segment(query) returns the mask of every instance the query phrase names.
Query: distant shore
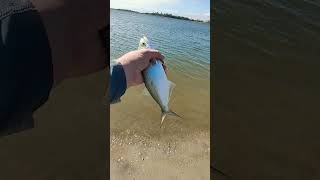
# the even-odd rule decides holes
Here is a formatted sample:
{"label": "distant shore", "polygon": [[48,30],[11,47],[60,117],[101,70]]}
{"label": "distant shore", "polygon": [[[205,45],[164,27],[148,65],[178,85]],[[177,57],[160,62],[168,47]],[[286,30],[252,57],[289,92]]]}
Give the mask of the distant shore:
{"label": "distant shore", "polygon": [[118,10],[130,12],[142,14],[146,14],[151,15],[159,16],[171,18],[185,20],[199,22],[206,23],[210,23],[210,20],[206,21],[201,20],[193,19],[186,17],[173,15],[168,13],[155,12],[151,13],[144,13],[136,11],[124,9],[116,9],[112,8],[110,9],[117,10]]}

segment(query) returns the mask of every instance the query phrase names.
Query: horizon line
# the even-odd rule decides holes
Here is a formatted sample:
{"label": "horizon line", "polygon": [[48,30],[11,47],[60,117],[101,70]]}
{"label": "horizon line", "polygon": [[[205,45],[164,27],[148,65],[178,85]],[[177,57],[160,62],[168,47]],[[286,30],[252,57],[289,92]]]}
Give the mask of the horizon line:
{"label": "horizon line", "polygon": [[118,8],[114,8],[110,7],[110,9],[119,10],[129,11],[143,14],[150,13],[164,13],[170,15],[172,15],[178,17],[188,18],[189,20],[196,21],[206,22],[210,22],[211,20],[210,16],[208,16],[209,18],[208,20],[204,20],[196,19],[185,16],[177,15],[169,13],[163,12],[152,11],[148,12],[143,12],[135,10],[130,9]]}

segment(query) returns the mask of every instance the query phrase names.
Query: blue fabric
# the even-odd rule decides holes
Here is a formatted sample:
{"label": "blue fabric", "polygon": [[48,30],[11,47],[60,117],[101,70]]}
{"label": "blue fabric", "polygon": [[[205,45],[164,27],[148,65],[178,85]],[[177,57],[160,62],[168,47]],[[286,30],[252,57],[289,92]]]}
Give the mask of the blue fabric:
{"label": "blue fabric", "polygon": [[127,88],[126,79],[125,73],[123,68],[121,64],[117,63],[110,65],[110,70],[109,89],[109,98],[110,104],[114,104],[115,103],[120,102],[120,98],[125,92]]}

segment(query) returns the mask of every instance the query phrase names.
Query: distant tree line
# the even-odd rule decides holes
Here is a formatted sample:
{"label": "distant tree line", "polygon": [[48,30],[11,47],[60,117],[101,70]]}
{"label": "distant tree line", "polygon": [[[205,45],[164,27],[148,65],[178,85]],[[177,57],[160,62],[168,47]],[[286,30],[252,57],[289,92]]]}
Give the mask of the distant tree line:
{"label": "distant tree line", "polygon": [[193,19],[187,17],[179,16],[167,13],[158,12],[148,13],[143,13],[131,10],[123,9],[114,9],[116,10],[120,10],[125,11],[138,13],[143,14],[145,14],[159,16],[172,18],[177,19],[186,20],[199,22],[210,23],[210,20],[206,21],[199,20]]}
{"label": "distant tree line", "polygon": [[151,13],[142,13],[145,14],[154,15],[159,16],[172,18],[177,19],[186,20],[200,22],[204,22],[204,21],[193,19],[187,17],[179,16],[167,13],[158,12],[155,12]]}

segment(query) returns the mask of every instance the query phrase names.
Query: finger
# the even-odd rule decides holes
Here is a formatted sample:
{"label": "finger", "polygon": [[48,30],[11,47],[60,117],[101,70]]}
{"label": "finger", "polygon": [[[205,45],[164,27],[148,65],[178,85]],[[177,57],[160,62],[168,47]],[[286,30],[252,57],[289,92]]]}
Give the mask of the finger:
{"label": "finger", "polygon": [[153,49],[148,49],[147,54],[148,52],[149,59],[156,59],[161,60],[164,64],[164,61],[163,61],[165,57],[158,51]]}
{"label": "finger", "polygon": [[166,74],[167,76],[168,72],[168,69],[166,65],[164,64],[162,64],[163,67]]}
{"label": "finger", "polygon": [[152,63],[157,60],[155,59],[150,59],[150,63]]}
{"label": "finger", "polygon": [[159,60],[163,63],[161,64],[165,64],[164,61],[164,57],[161,59],[157,59]]}

